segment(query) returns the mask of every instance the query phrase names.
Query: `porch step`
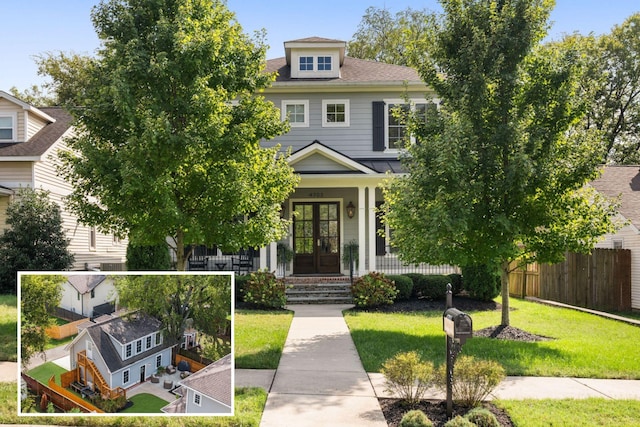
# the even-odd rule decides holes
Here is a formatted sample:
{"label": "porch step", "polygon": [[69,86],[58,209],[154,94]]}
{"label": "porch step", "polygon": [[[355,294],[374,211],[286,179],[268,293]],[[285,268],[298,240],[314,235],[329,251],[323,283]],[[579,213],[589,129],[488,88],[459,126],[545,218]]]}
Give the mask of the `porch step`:
{"label": "porch step", "polygon": [[351,294],[351,286],[349,278],[341,276],[335,277],[289,277],[285,279],[287,286],[286,295],[288,304],[350,304],[353,302]]}

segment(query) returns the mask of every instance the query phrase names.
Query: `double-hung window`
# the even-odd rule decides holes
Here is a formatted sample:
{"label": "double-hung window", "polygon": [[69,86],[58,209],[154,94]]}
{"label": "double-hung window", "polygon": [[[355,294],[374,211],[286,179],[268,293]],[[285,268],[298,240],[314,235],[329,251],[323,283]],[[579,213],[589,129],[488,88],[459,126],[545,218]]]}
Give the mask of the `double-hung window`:
{"label": "double-hung window", "polygon": [[194,393],[194,404],[198,406],[201,406],[201,395],[198,393]]}
{"label": "double-hung window", "polygon": [[123,371],[123,377],[122,384],[124,385],[128,383],[129,381],[129,376],[130,372],[127,368],[127,370]]}
{"label": "double-hung window", "polygon": [[128,343],[125,348],[125,358],[130,358],[132,355],[132,343]]}
{"label": "double-hung window", "polygon": [[348,127],[350,119],[349,114],[349,100],[323,100],[322,103],[323,118],[322,127]]}
{"label": "double-hung window", "polygon": [[415,102],[407,103],[403,101],[391,101],[385,103],[385,150],[398,150],[402,148],[406,141],[414,143],[414,138],[407,133],[407,124],[406,120],[407,116],[410,112],[414,113],[416,118],[423,121],[427,121],[427,116],[429,109],[438,107],[435,101],[431,103],[423,102]]}
{"label": "double-hung window", "polygon": [[288,120],[291,127],[309,127],[309,100],[283,100],[281,110],[282,120]]}
{"label": "double-hung window", "polygon": [[16,140],[16,114],[10,114],[8,115],[0,115],[0,142],[12,142]]}

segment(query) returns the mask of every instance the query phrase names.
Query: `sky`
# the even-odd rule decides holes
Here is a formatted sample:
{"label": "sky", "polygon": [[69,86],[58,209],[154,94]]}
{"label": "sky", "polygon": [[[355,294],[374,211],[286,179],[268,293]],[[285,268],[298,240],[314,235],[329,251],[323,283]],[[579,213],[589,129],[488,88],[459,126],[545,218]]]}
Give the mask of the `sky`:
{"label": "sky", "polygon": [[[8,91],[13,85],[22,91],[35,84],[40,85],[46,80],[37,75],[37,68],[34,58],[48,52],[69,52],[92,55],[100,45],[90,18],[91,10],[100,0],[23,0],[19,1],[4,1],[0,10],[0,39],[3,43],[0,58],[0,90]],[[284,41],[314,36],[349,41],[357,30],[366,9],[371,6],[387,9],[393,14],[406,8],[442,11],[437,0],[323,0],[310,1],[271,0],[227,0],[227,7],[236,14],[236,18],[246,33],[251,34],[260,29],[266,29],[268,49],[267,59],[284,56]],[[620,24],[633,13],[640,12],[640,2],[636,0],[557,0],[551,16],[551,28],[547,39],[557,40],[564,34],[576,32],[583,34],[593,33],[597,35],[610,32],[612,27]]]}

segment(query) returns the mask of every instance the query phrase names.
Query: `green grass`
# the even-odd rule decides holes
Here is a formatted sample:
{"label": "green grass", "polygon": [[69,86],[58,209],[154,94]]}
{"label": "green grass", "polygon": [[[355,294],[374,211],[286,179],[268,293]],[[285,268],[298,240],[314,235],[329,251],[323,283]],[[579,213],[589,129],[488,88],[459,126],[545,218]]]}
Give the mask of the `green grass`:
{"label": "green grass", "polygon": [[89,416],[88,415],[55,417],[50,416],[24,417],[17,418],[17,388],[16,383],[0,383],[0,402],[4,402],[0,407],[0,424],[36,424],[41,425],[52,424],[62,426],[91,426],[108,427],[116,425],[122,427],[223,427],[258,427],[266,401],[267,392],[260,388],[236,388],[235,393],[235,417],[196,417],[182,416],[178,417],[156,416]]}
{"label": "green grass", "polygon": [[55,380],[57,384],[61,384],[60,379],[60,374],[67,372],[65,369],[59,366],[52,362],[47,362],[28,371],[27,374],[42,384],[47,385],[51,376],[55,376]]}
{"label": "green grass", "polygon": [[[640,328],[623,323],[568,309],[557,308],[511,298],[511,305],[514,310],[510,314],[512,326],[540,335],[555,338],[550,341],[531,343],[497,340],[486,338],[471,338],[463,348],[463,353],[483,359],[495,360],[504,366],[508,375],[557,376],[640,379],[640,360],[637,356],[637,343],[640,339]],[[366,371],[378,373],[383,362],[401,351],[418,350],[426,360],[431,360],[436,366],[445,362],[445,336],[442,330],[442,312],[427,312],[411,314],[390,314],[349,311],[344,315]],[[500,311],[471,313],[474,331],[500,323]]]}
{"label": "green grass", "polygon": [[77,334],[70,336],[59,340],[50,338],[45,346],[45,350],[47,350],[61,346],[65,345],[71,342],[77,335]]}
{"label": "green grass", "polygon": [[143,393],[132,396],[128,399],[134,404],[120,412],[123,413],[161,413],[161,409],[169,403],[169,402],[162,399],[154,395],[147,393]]}
{"label": "green grass", "polygon": [[256,369],[276,369],[278,365],[293,315],[290,311],[235,310],[235,355],[235,368]]}
{"label": "green grass", "polygon": [[560,426],[583,426],[590,427],[601,426],[634,427],[640,425],[640,400],[612,400],[596,398],[588,399],[541,400],[499,401],[493,401],[496,405],[506,410],[516,426],[537,427]]}
{"label": "green grass", "polygon": [[14,295],[0,295],[0,361],[6,361],[17,362],[17,297]]}

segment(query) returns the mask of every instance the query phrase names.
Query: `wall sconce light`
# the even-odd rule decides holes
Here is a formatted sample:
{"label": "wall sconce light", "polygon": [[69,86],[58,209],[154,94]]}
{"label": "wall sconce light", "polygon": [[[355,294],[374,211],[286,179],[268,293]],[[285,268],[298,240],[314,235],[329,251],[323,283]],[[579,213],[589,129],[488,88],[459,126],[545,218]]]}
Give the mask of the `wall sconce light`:
{"label": "wall sconce light", "polygon": [[354,217],[355,211],[355,207],[351,201],[350,201],[346,207],[347,215],[350,219]]}

